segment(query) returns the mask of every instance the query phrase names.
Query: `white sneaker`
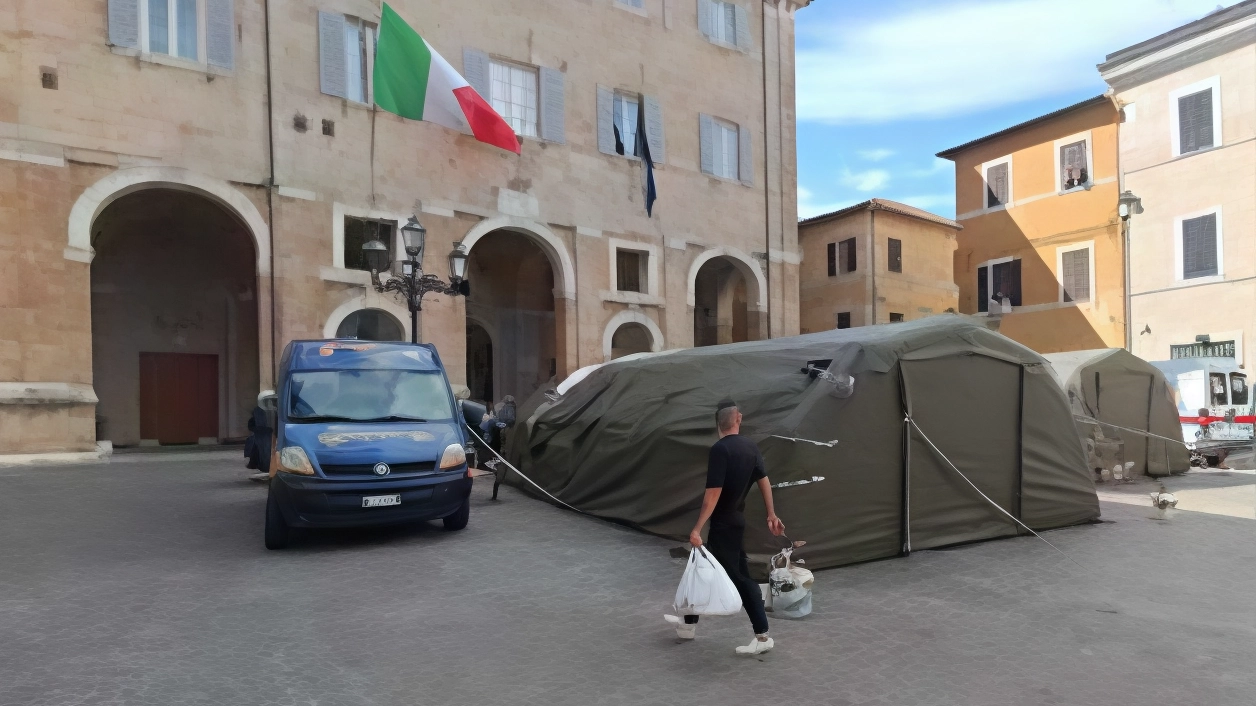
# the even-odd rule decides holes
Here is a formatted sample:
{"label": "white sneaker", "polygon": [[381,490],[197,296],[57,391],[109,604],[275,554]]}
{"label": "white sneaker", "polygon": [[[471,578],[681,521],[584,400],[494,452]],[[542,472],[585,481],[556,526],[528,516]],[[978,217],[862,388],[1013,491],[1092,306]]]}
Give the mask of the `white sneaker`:
{"label": "white sneaker", "polygon": [[774,648],[774,642],[772,638],[761,640],[756,636],[752,642],[746,646],[738,646],[735,651],[738,655],[756,655],[764,653]]}
{"label": "white sneaker", "polygon": [[674,625],[677,637],[682,640],[690,640],[695,639],[697,624],[686,624],[683,619],[677,616],[664,614],[665,621],[670,624]]}

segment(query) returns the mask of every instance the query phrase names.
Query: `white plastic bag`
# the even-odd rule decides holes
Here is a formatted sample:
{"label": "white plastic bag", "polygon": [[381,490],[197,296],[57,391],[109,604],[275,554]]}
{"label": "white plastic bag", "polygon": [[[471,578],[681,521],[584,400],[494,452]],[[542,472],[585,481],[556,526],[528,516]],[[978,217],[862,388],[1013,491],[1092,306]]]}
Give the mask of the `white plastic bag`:
{"label": "white plastic bag", "polygon": [[675,596],[674,607],[678,615],[730,615],[740,612],[742,608],[741,599],[735,587],[723,568],[703,546],[691,550],[690,557]]}

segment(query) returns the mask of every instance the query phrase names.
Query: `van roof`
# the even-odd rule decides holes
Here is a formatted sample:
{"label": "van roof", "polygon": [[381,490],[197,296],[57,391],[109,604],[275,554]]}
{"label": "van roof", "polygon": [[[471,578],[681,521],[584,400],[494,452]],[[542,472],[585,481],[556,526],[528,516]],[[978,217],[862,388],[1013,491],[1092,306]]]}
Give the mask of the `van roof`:
{"label": "van roof", "polygon": [[288,367],[293,370],[342,369],[380,369],[430,371],[439,371],[443,369],[434,347],[430,344],[367,341],[352,339],[304,340],[290,342],[292,356]]}

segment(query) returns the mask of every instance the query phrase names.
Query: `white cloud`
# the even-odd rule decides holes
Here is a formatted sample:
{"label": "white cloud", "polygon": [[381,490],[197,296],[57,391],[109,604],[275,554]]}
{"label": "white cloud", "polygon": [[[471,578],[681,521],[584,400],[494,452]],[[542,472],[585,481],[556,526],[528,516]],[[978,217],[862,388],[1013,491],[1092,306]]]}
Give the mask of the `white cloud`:
{"label": "white cloud", "polygon": [[865,192],[873,191],[882,188],[890,182],[891,174],[885,169],[873,169],[857,172],[853,172],[848,169],[844,169],[840,181],[843,185],[853,188],[858,191]]}
{"label": "white cloud", "polygon": [[799,184],[798,189],[798,218],[807,218],[832,212],[859,202],[857,201],[817,203],[813,192]]}
{"label": "white cloud", "polygon": [[941,158],[935,157],[930,167],[923,169],[912,170],[909,174],[914,177],[927,177],[942,173],[952,169],[954,165],[951,161]]}
{"label": "white cloud", "polygon": [[864,160],[876,162],[881,161],[895,154],[894,150],[882,148],[877,149],[863,150],[858,151],[857,155]]}
{"label": "white cloud", "polygon": [[936,213],[949,218],[953,217],[955,208],[955,195],[951,193],[942,193],[938,194],[928,194],[894,197],[893,200]]}
{"label": "white cloud", "polygon": [[890,16],[876,15],[866,21],[837,20],[809,22],[805,9],[798,17],[797,102],[798,119],[836,123],[869,122],[959,115],[1094,87],[1096,95],[1104,90],[1095,67],[1108,54],[1198,18],[1215,9],[1218,0],[1014,0],[996,3],[971,0],[931,0]]}

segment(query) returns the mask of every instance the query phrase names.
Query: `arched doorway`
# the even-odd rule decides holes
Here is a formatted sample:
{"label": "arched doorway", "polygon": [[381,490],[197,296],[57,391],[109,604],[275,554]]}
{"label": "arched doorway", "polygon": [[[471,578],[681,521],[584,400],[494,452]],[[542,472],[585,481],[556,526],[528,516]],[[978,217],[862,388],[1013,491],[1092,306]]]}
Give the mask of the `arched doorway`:
{"label": "arched doorway", "polygon": [[371,341],[403,341],[407,340],[403,326],[399,321],[390,314],[380,309],[365,308],[354,311],[344,318],[338,326],[336,332],[336,338],[352,338]]}
{"label": "arched doorway", "polygon": [[726,257],[714,257],[703,263],[697,272],[694,283],[694,347],[747,341],[758,337],[751,331],[747,281],[741,269]]}
{"label": "arched doorway", "polygon": [[612,335],[611,352],[611,360],[628,355],[639,353],[650,352],[653,348],[650,333],[645,326],[635,323],[627,323],[620,326]]}
{"label": "arched doorway", "polygon": [[487,402],[494,401],[494,381],[493,346],[491,337],[485,327],[474,321],[468,320],[466,326],[466,379],[471,399]]}
{"label": "arched doorway", "polygon": [[[557,373],[558,357],[554,293],[555,275],[547,254],[527,235],[499,228],[475,240],[469,252],[468,276],[473,284],[466,305],[468,320],[468,386],[476,393],[470,382],[476,378],[492,380],[491,389],[482,386],[481,392],[500,398],[510,394],[521,402]],[[470,345],[473,325],[481,326],[491,346],[491,358],[483,357],[478,369],[471,368],[475,351]]]}
{"label": "arched doorway", "polygon": [[257,256],[253,236],[239,217],[205,195],[183,190],[145,187],[112,200],[91,223],[91,246],[96,253],[91,265],[92,360],[101,437],[121,447],[143,443],[208,443],[247,436],[246,423],[259,387]]}

